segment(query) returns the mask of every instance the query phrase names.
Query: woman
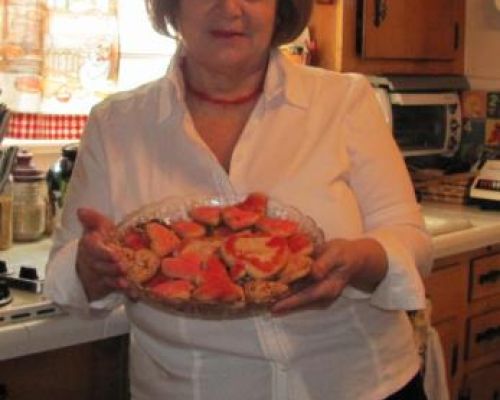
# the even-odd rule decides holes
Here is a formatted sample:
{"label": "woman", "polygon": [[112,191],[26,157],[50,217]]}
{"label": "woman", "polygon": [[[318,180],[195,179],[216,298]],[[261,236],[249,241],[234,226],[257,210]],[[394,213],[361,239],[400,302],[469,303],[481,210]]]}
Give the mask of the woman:
{"label": "woman", "polygon": [[[105,312],[124,301],[131,324],[130,372],[132,399],[352,399],[423,398],[418,378],[419,362],[405,310],[424,308],[423,289],[418,269],[424,274],[430,263],[430,243],[403,162],[367,81],[359,75],[346,75],[290,64],[275,47],[294,38],[306,26],[313,0],[147,0],[147,7],[157,30],[167,33],[166,20],[179,38],[179,49],[165,77],[128,93],[117,94],[93,109],[81,145],[62,219],[48,266],[47,294],[63,307],[90,314]],[[261,191],[295,206],[315,219],[329,239],[313,267],[318,284],[275,305],[273,316],[233,320],[209,321],[173,316],[127,298],[134,296],[123,278],[118,260],[102,240],[123,216],[145,204],[169,195],[226,194]]]}

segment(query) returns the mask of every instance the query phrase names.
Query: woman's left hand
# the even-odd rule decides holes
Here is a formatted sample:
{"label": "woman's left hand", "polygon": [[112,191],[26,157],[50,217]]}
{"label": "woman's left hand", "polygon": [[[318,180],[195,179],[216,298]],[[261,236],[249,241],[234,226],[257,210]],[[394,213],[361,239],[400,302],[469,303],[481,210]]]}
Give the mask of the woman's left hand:
{"label": "woman's left hand", "polygon": [[366,292],[372,292],[384,277],[387,270],[387,257],[384,249],[376,240],[368,238],[351,240],[343,239],[336,239],[326,242],[319,250],[315,261],[312,266],[312,275],[316,283],[295,294],[280,301],[273,306],[272,312],[277,314],[308,306],[313,306],[326,303],[330,304],[340,295],[345,287],[349,285]]}

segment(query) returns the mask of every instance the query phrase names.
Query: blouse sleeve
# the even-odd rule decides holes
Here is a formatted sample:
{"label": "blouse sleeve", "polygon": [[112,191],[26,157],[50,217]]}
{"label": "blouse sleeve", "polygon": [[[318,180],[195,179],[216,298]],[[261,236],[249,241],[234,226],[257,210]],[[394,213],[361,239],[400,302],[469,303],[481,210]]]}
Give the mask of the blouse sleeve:
{"label": "blouse sleeve", "polygon": [[90,316],[97,315],[104,315],[123,300],[123,295],[114,292],[101,300],[89,303],[87,299],[82,285],[76,273],[76,256],[78,241],[82,233],[82,227],[78,220],[76,212],[79,207],[92,208],[101,213],[108,216],[112,215],[111,210],[108,167],[97,115],[94,109],[90,115],[80,143],[77,158],[65,199],[60,223],[53,236],[53,245],[46,268],[45,295],[64,309],[77,314]]}
{"label": "blouse sleeve", "polygon": [[350,161],[350,167],[348,176],[349,184],[355,192],[363,218],[365,235],[378,241],[385,250],[388,260],[388,270],[385,277],[373,293],[367,294],[351,287],[346,288],[344,296],[359,298],[369,297],[372,304],[383,309],[397,309],[410,310],[425,308],[425,295],[422,279],[430,270],[432,263],[432,243],[425,226],[403,158],[384,119],[382,110],[369,83],[364,77],[356,76],[351,105],[345,117],[345,139]]}

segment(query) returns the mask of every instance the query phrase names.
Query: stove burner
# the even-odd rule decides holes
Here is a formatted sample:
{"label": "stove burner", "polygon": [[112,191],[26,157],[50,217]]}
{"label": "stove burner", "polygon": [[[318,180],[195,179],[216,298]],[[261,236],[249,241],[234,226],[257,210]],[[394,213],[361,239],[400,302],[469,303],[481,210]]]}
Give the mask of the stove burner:
{"label": "stove burner", "polygon": [[[15,274],[13,270],[9,270],[7,264],[4,260],[0,260],[0,280],[5,281],[7,286],[11,288],[27,291],[35,293],[41,293],[43,289],[43,280],[39,279],[38,273],[36,268],[31,266],[21,266],[17,275]],[[0,299],[1,302],[1,296]]]}
{"label": "stove burner", "polygon": [[0,280],[0,307],[9,304],[12,300],[12,298],[10,294],[10,290],[5,280]]}

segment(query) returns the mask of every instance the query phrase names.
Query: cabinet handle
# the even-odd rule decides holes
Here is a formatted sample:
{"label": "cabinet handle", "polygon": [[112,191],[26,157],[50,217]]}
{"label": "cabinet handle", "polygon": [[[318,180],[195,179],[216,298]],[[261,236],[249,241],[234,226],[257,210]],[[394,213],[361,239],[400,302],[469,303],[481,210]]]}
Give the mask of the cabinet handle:
{"label": "cabinet handle", "polygon": [[454,344],[453,347],[451,360],[450,373],[451,376],[454,377],[457,371],[458,364],[459,350],[458,344]]}
{"label": "cabinet handle", "polygon": [[454,50],[458,50],[460,43],[460,27],[458,23],[455,23],[454,28]]}
{"label": "cabinet handle", "polygon": [[385,19],[387,15],[388,9],[387,3],[386,0],[374,0],[375,2],[375,8],[374,25],[377,27],[381,26],[382,23]]}
{"label": "cabinet handle", "polygon": [[500,326],[495,326],[497,327],[492,327],[485,330],[486,331],[478,332],[475,336],[475,342],[478,343],[482,342],[486,342],[499,339],[500,337]]}
{"label": "cabinet handle", "polygon": [[493,269],[495,270],[491,270],[488,272],[479,276],[479,283],[482,284],[487,284],[494,283],[499,280],[500,280],[500,269]]}
{"label": "cabinet handle", "polygon": [[499,391],[495,390],[493,394],[493,396],[492,400],[500,400],[500,395]]}

